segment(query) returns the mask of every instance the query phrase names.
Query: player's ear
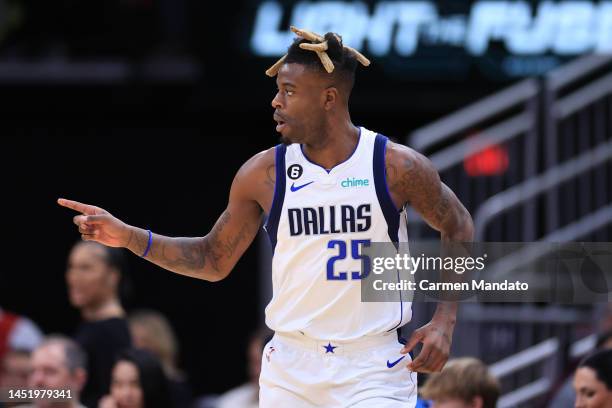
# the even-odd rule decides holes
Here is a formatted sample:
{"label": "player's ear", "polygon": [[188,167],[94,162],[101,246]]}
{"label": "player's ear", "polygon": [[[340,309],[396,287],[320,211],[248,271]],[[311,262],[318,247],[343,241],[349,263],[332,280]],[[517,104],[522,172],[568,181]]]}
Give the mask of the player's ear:
{"label": "player's ear", "polygon": [[325,89],[324,94],[324,109],[328,111],[332,109],[339,100],[339,92],[337,88],[333,86]]}

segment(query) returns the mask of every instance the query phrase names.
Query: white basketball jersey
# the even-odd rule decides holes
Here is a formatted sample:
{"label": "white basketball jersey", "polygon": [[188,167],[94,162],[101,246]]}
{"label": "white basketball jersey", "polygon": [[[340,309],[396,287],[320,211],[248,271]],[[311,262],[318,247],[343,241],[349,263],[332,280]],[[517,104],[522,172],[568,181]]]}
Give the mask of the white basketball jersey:
{"label": "white basketball jersey", "polygon": [[406,217],[405,209],[398,210],[392,200],[386,183],[385,166],[385,153],[387,138],[361,127],[357,148],[349,158],[329,171],[311,161],[304,155],[301,144],[276,146],[276,183],[272,207],[265,226],[273,247],[272,274],[273,296],[266,309],[266,325],[276,332],[298,332],[315,339],[351,340],[366,336],[376,335],[395,330],[411,320],[411,303],[404,302],[366,302],[361,302],[361,248],[371,242],[407,242]]}

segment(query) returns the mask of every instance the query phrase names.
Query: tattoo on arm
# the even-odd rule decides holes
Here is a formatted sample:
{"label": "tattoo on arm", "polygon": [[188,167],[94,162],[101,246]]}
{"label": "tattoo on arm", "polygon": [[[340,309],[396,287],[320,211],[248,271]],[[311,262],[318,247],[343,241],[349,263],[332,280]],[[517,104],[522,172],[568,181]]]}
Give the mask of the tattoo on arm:
{"label": "tattoo on arm", "polygon": [[[243,222],[236,234],[228,234],[224,231],[232,218],[231,211],[225,210],[209,234],[205,237],[185,238],[172,238],[154,234],[153,243],[147,259],[159,266],[177,273],[194,277],[206,278],[222,274],[225,269],[229,269],[228,265],[223,263],[230,261],[235,254],[238,247],[245,240],[253,237],[261,221],[261,217],[255,222]],[[128,248],[138,255],[142,255],[148,242],[148,232],[144,230],[133,231]]]}
{"label": "tattoo on arm", "polygon": [[411,173],[415,165],[412,159],[408,158],[405,158],[400,169],[399,169],[393,164],[387,164],[386,168],[387,174],[387,178],[390,182],[389,189],[400,197],[405,197],[409,195],[411,182],[415,182],[411,178]]}
{"label": "tattoo on arm", "polygon": [[[430,226],[442,232],[444,238],[454,234],[456,230],[463,228],[462,223],[468,219],[471,226],[469,214],[453,193],[445,184],[441,182],[438,173],[429,160],[415,152],[401,152],[401,160],[387,160],[387,176],[390,190],[394,196],[399,198],[403,204],[410,203],[417,212],[419,212]],[[464,233],[459,234],[464,238],[470,235],[469,225]]]}
{"label": "tattoo on arm", "polygon": [[[169,240],[162,239],[159,246],[159,260],[164,267],[172,270],[195,271],[203,269],[206,264],[205,259],[205,249],[203,243],[197,238],[173,238]],[[151,258],[157,259],[157,253],[152,253]]]}

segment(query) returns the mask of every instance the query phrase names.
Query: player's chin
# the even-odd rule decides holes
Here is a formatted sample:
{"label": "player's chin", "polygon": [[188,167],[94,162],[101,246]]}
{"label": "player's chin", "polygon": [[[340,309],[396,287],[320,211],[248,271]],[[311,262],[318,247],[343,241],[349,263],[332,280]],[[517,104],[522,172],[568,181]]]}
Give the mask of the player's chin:
{"label": "player's chin", "polygon": [[288,145],[296,143],[301,144],[299,143],[303,143],[304,138],[298,132],[292,131],[294,130],[289,128],[285,127],[284,128],[281,133],[281,137],[280,139],[282,144]]}
{"label": "player's chin", "polygon": [[281,134],[280,139],[281,143],[288,145],[295,143],[299,143],[299,141],[297,141],[295,137],[292,137],[291,133],[286,130],[288,129],[284,128],[280,133]]}
{"label": "player's chin", "polygon": [[281,135],[280,140],[281,143],[285,145],[289,145],[293,143],[289,138],[283,135]]}

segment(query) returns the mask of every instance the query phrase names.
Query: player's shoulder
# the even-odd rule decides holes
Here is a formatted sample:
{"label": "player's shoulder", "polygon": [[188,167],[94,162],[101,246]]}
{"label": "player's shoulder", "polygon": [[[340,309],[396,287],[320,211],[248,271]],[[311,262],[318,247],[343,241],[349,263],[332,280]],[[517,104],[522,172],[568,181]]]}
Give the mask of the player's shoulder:
{"label": "player's shoulder", "polygon": [[273,192],[275,180],[275,148],[273,147],[256,154],[249,158],[241,167],[236,174],[232,188],[233,191],[238,192],[244,197],[250,197],[259,201],[271,191]]}
{"label": "player's shoulder", "polygon": [[386,146],[385,159],[387,167],[391,166],[400,169],[413,171],[421,169],[423,170],[427,170],[431,168],[432,164],[430,160],[422,154],[415,150],[409,147],[399,143],[388,141]]}
{"label": "player's shoulder", "polygon": [[269,171],[270,167],[274,168],[275,164],[275,146],[270,148],[259,152],[251,157],[243,164],[238,172],[238,175],[242,175],[246,177],[256,175],[262,172],[266,173]]}
{"label": "player's shoulder", "polygon": [[409,147],[398,143],[388,142],[385,157],[387,183],[390,191],[398,203],[404,204],[413,200],[416,194],[420,194],[432,185],[439,182],[439,175],[433,163],[424,155]]}

